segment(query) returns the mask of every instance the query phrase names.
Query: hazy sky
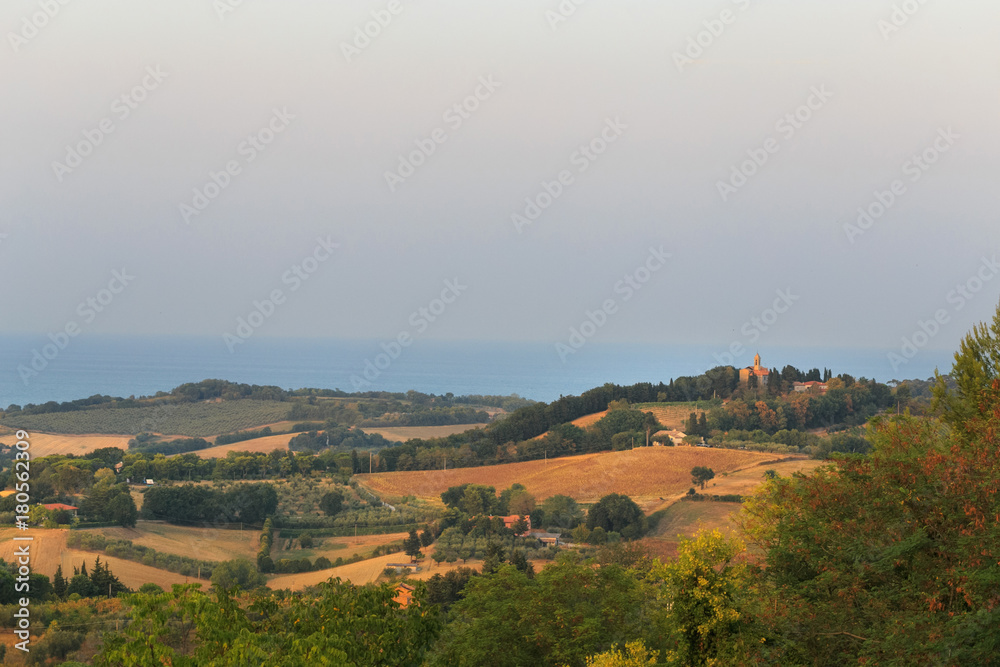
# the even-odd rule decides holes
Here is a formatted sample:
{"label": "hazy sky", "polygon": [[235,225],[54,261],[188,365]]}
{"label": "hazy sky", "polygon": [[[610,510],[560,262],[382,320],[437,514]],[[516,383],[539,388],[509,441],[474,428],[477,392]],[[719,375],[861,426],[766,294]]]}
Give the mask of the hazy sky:
{"label": "hazy sky", "polygon": [[[949,2],[726,0],[709,1],[453,1],[159,0],[5,0],[0,7],[0,286],[1,332],[54,332],[75,321],[85,332],[225,335],[277,289],[281,297],[257,334],[392,339],[403,331],[428,338],[566,341],[591,313],[610,303],[593,340],[681,343],[898,347],[938,313],[927,347],[952,348],[973,323],[991,316],[1000,294],[1000,269],[989,264],[1000,248],[996,187],[1000,173],[1000,3],[984,0]],[[858,226],[858,208],[886,212]],[[537,217],[525,198],[549,205]]]}

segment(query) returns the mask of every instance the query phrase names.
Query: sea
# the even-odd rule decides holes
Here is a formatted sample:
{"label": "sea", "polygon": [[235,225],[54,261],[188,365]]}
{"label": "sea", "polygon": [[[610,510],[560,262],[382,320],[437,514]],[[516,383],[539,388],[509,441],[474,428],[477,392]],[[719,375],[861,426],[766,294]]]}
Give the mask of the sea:
{"label": "sea", "polygon": [[[717,365],[751,366],[754,349],[729,358],[725,346],[589,342],[562,358],[552,342],[519,342],[419,340],[402,349],[384,341],[253,336],[230,351],[222,337],[93,335],[52,342],[47,334],[0,334],[0,407],[82,399],[97,394],[127,397],[151,396],[184,383],[212,379],[293,389],[312,387],[350,391],[415,391],[441,395],[511,395],[548,402],[565,395],[575,395],[606,383],[668,382],[675,377],[698,375]],[[951,368],[952,352],[925,349],[894,367],[888,354],[893,350],[856,348],[771,347],[758,349],[764,366],[781,369],[788,363],[804,371],[814,367],[882,381],[930,378],[938,367],[944,372]]]}

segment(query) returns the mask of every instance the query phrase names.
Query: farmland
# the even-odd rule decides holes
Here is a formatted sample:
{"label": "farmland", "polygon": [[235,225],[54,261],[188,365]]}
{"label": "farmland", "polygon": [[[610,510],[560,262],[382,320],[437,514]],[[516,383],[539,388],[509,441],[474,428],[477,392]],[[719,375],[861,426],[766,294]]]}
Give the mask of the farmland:
{"label": "farmland", "polygon": [[[335,577],[359,585],[375,582],[389,563],[408,562],[408,557],[400,553],[387,555],[333,568],[318,571],[277,576],[269,580],[267,585],[274,590],[285,589],[296,591],[322,582]],[[407,574],[407,579],[425,580],[436,574],[442,574],[461,567],[469,567],[476,570],[480,569],[482,563],[472,563],[464,564],[460,562],[437,564],[426,558],[421,564],[421,571],[414,574]],[[535,563],[536,571],[541,569],[543,563]]]}
{"label": "farmland", "polygon": [[734,517],[742,507],[742,503],[716,502],[696,502],[680,501],[672,504],[665,511],[654,533],[642,539],[641,543],[654,555],[662,558],[675,558],[680,540],[680,536],[691,537],[700,529],[719,529],[726,535],[735,529]]}
{"label": "farmland", "polygon": [[[59,435],[32,432],[30,435],[31,451],[34,457],[53,455],[75,455],[80,456],[100,448],[109,447],[118,447],[126,450],[129,436],[113,435]],[[8,444],[13,444],[13,438],[8,438]],[[0,436],[0,442],[4,442],[4,436]]]}
{"label": "farmland", "polygon": [[297,434],[283,433],[216,446],[192,452],[203,458],[225,458],[230,451],[241,452],[268,453],[275,449],[287,450],[289,441]]}
{"label": "farmland", "polygon": [[[67,548],[66,539],[69,530],[33,528],[31,533],[34,538],[31,544],[32,559],[31,564],[33,571],[51,577],[55,574],[56,568],[61,564],[64,576],[71,577],[74,566],[79,567],[84,561],[91,567],[96,558],[100,555],[102,562],[107,562],[116,576],[128,587],[135,589],[147,582],[155,583],[167,589],[173,584],[193,580],[193,578],[125,560],[85,551]],[[18,531],[11,529],[0,529],[0,557],[9,562],[15,561],[14,552],[17,544],[11,539]]]}
{"label": "farmland", "polygon": [[647,412],[651,412],[665,428],[670,429],[684,430],[685,422],[692,412],[708,412],[710,408],[709,402],[693,402],[689,403],[652,403],[638,404],[632,407]]}
{"label": "farmland", "polygon": [[485,424],[464,424],[460,425],[429,426],[407,427],[365,427],[361,429],[370,434],[378,434],[391,441],[400,442],[415,438],[426,439],[443,437],[485,426]]}
{"label": "farmland", "polygon": [[[272,549],[272,558],[276,560],[282,558],[307,558],[314,560],[319,557],[324,556],[333,562],[338,557],[346,559],[359,554],[364,555],[369,554],[374,548],[395,542],[400,542],[407,537],[407,533],[388,533],[390,534],[353,536],[345,537],[325,537],[315,538],[316,546],[310,549],[301,549],[298,540],[289,538],[276,538]],[[398,554],[397,557],[406,558]]]}
{"label": "farmland", "polygon": [[131,540],[134,544],[152,548],[159,552],[178,555],[201,560],[221,561],[239,558],[253,559],[256,555],[259,531],[251,530],[226,530],[209,528],[178,526],[161,522],[139,521],[135,529],[116,527],[97,528],[92,530],[112,539]]}
{"label": "farmland", "polygon": [[135,435],[142,432],[149,432],[199,437],[204,437],[262,426],[267,424],[285,420],[291,407],[291,403],[276,401],[258,401],[245,399],[217,402],[182,403],[132,408],[104,408],[100,407],[64,412],[55,412],[31,415],[14,414],[4,418],[3,425],[12,428],[22,428],[32,433],[40,432],[76,435],[93,434]]}
{"label": "farmland", "polygon": [[441,471],[412,471],[358,475],[359,482],[387,499],[411,495],[428,500],[438,500],[441,493],[450,487],[468,483],[489,485],[501,490],[518,481],[539,500],[558,494],[568,495],[582,502],[594,502],[608,493],[624,493],[647,505],[669,495],[683,493],[691,486],[691,469],[698,465],[712,467],[718,474],[777,460],[776,455],[737,450],[679,447],[651,447],[617,452],[607,452],[554,459]]}

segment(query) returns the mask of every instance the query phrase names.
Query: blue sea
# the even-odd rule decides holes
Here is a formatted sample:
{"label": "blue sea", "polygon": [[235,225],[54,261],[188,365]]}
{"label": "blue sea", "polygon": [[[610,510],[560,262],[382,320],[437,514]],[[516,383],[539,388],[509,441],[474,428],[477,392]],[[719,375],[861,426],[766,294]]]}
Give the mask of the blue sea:
{"label": "blue sea", "polygon": [[[293,389],[308,387],[355,390],[416,391],[434,393],[516,395],[546,402],[608,383],[665,382],[682,375],[697,375],[720,364],[721,346],[588,343],[563,363],[551,342],[441,341],[421,340],[404,349],[384,351],[381,341],[252,337],[231,354],[220,337],[89,336],[70,339],[62,350],[43,335],[0,334],[0,407],[79,399],[96,394],[137,397],[171,389],[183,383],[212,378]],[[909,378],[928,379],[938,366],[943,372],[951,368],[951,352],[924,350],[895,370],[886,358],[889,350],[787,347],[759,349],[763,365],[773,368],[791,364],[805,371],[813,367],[886,381]],[[736,367],[752,365],[752,350],[733,361]]]}

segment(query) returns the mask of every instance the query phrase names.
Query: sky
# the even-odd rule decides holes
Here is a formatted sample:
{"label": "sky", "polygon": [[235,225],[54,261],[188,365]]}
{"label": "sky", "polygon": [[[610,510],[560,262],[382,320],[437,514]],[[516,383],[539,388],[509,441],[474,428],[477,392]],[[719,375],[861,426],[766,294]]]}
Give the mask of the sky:
{"label": "sky", "polygon": [[254,335],[392,340],[407,333],[431,339],[572,342],[574,330],[595,341],[758,346],[777,345],[952,349],[974,323],[991,318],[1000,296],[996,186],[1000,172],[1000,42],[995,38],[1000,6],[994,2],[716,0],[711,2],[523,1],[113,0],[6,0],[0,7],[0,333],[53,333],[73,323],[85,333],[233,336]]}

